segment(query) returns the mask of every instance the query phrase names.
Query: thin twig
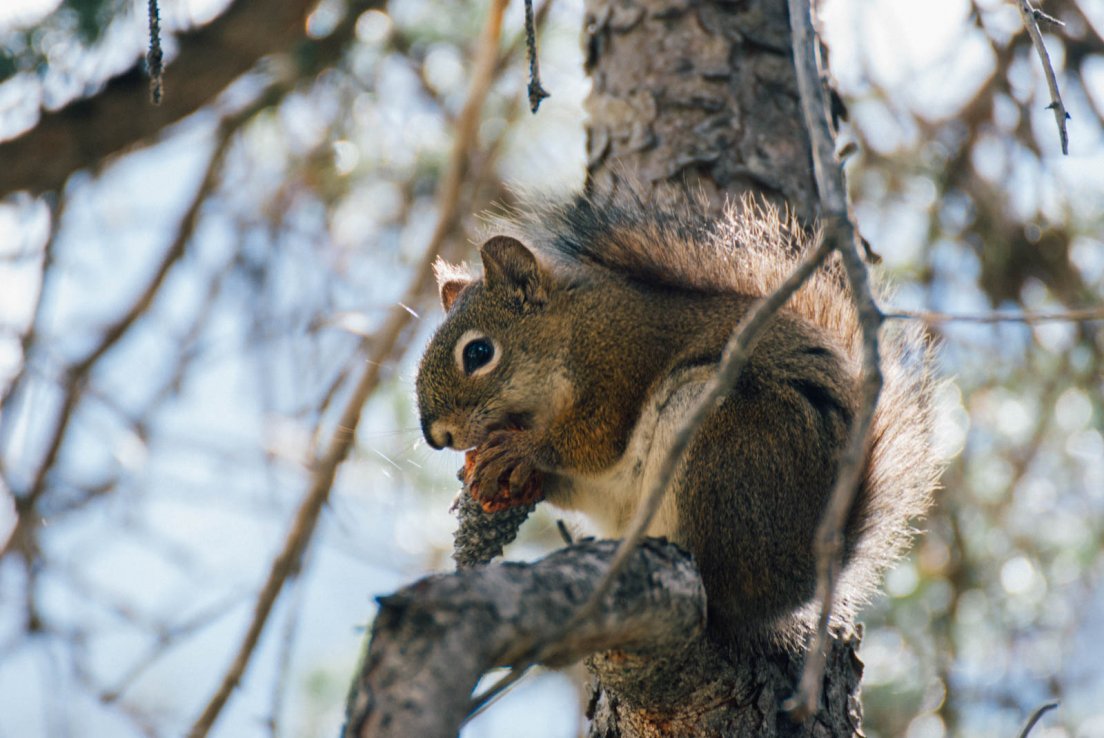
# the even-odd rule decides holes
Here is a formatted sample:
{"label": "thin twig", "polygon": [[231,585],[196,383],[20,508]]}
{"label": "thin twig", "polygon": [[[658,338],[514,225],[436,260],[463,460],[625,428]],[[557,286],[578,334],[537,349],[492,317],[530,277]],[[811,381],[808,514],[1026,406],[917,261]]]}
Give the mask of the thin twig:
{"label": "thin twig", "polygon": [[1042,20],[1054,25],[1062,27],[1065,27],[1066,23],[1055,17],[1050,15],[1038,8],[1033,8],[1033,15],[1036,20]]}
{"label": "thin twig", "polygon": [[840,253],[859,318],[863,338],[862,403],[841,458],[837,481],[817,530],[815,546],[817,561],[817,598],[821,604],[821,613],[796,694],[784,706],[796,720],[803,720],[816,712],[827,653],[830,617],[841,565],[843,530],[858,487],[868,446],[868,435],[882,385],[878,341],[882,316],[874,299],[865,265],[860,254],[860,240],[850,216],[842,169],[835,154],[835,142],[829,119],[818,55],[819,46],[813,27],[811,6],[808,0],[788,0],[794,58],[803,116],[811,140],[814,168],[827,240]]}
{"label": "thin twig", "polygon": [[884,313],[883,317],[887,320],[916,320],[929,324],[956,322],[990,324],[1008,322],[1031,324],[1054,322],[1084,322],[1104,320],[1104,307],[1052,312],[990,313],[962,314],[922,311],[899,310]]}
{"label": "thin twig", "polygon": [[[29,360],[32,350],[36,343],[38,326],[42,324],[42,316],[47,296],[52,288],[53,263],[55,251],[61,229],[67,201],[60,192],[49,208],[50,232],[42,251],[41,260],[41,270],[42,278],[27,327],[21,332],[20,345],[22,360],[20,370],[0,393],[0,407],[10,407],[8,403],[9,399],[19,394],[27,377]],[[7,430],[12,420],[11,414],[0,415],[0,447],[6,446]],[[2,474],[4,460],[0,456],[0,474]]]}
{"label": "thin twig", "polygon": [[547,98],[551,95],[543,88],[540,79],[539,63],[536,46],[536,35],[532,0],[525,0],[524,4],[525,12],[525,34],[529,65],[529,72],[528,95],[531,112],[536,114],[543,99]]}
{"label": "thin twig", "polygon": [[158,0],[148,0],[149,36],[149,47],[147,55],[147,68],[150,80],[150,99],[153,105],[161,105],[163,90],[163,56],[161,44],[160,22]]}
{"label": "thin twig", "polygon": [[240,593],[220,600],[184,621],[176,624],[160,627],[153,643],[149,646],[144,654],[132,663],[110,688],[98,690],[96,697],[102,702],[108,704],[119,701],[138,678],[157,662],[165,656],[168,649],[183,639],[189,637],[201,629],[206,628],[244,602],[245,598]]}
{"label": "thin twig", "polygon": [[188,733],[191,738],[201,738],[209,732],[245,672],[277,598],[288,578],[297,569],[312,538],[322,509],[328,499],[338,468],[352,447],[364,404],[378,383],[384,363],[395,351],[413,316],[401,304],[416,304],[431,276],[432,265],[446,237],[459,223],[461,185],[469,172],[472,152],[476,149],[476,133],[484,100],[492,83],[503,16],[508,0],[495,0],[480,38],[469,96],[459,117],[449,164],[438,194],[439,214],[435,228],[403,298],[371,340],[374,350],[345,406],[324,454],[313,467],[311,484],[298,510],[282,549],[273,561],[269,574],[257,598],[252,619],[235,657],[218,687]]}
{"label": "thin twig", "polygon": [[[509,690],[523,678],[529,674],[529,669],[536,663],[530,663],[512,667],[508,673],[473,699],[463,723],[465,725],[495,704]],[[555,642],[560,638],[555,638],[548,641]]]}
{"label": "thin twig", "polygon": [[304,553],[313,536],[321,511],[329,497],[338,467],[345,458],[352,445],[363,405],[378,383],[380,376],[381,359],[392,354],[407,323],[405,311],[396,309],[378,334],[377,354],[368,363],[342,413],[323,456],[314,466],[310,487],[298,509],[282,549],[273,561],[267,578],[258,595],[251,620],[234,659],[214,693],[188,733],[191,738],[206,736],[244,674],[277,599],[288,579],[298,571]]}
{"label": "thin twig", "polygon": [[1022,21],[1040,58],[1050,93],[1051,103],[1046,108],[1053,110],[1058,128],[1062,153],[1068,156],[1068,147],[1069,141],[1067,127],[1067,121],[1071,118],[1063,103],[1060,94],[1054,69],[1042,37],[1038,22],[1040,17],[1057,23],[1058,21],[1035,9],[1028,0],[1019,0],[1018,5]]}
{"label": "thin twig", "polygon": [[[137,734],[149,738],[156,738],[159,734],[156,719],[142,707],[122,700],[101,703],[106,707],[130,721]],[[69,668],[76,683],[82,687],[89,695],[97,696],[98,689],[93,671],[80,656],[88,656],[77,649],[70,660]],[[53,634],[72,643],[81,643],[91,635],[86,631],[78,630],[73,632]]]}
{"label": "thin twig", "polygon": [[[306,587],[302,575],[292,579],[290,596],[292,601],[287,609],[286,621],[279,637],[279,652],[277,658],[277,677],[273,680],[269,718],[266,722],[271,738],[278,738],[281,734],[281,711],[288,699],[293,653],[301,620]],[[310,558],[305,565],[310,567]]]}
{"label": "thin twig", "polygon": [[1027,738],[1030,732],[1038,721],[1040,720],[1045,713],[1058,707],[1060,703],[1057,701],[1053,701],[1044,704],[1037,708],[1031,715],[1025,723],[1019,734],[1019,738]]}
{"label": "thin twig", "polygon": [[37,521],[34,510],[46,487],[46,479],[56,460],[92,369],[103,356],[113,349],[147,311],[159,293],[171,269],[184,255],[198,222],[200,210],[217,183],[222,164],[235,131],[257,111],[252,107],[226,119],[220,127],[215,146],[201,182],[178,228],[173,241],[163,256],[153,276],[128,310],[105,330],[98,344],[82,359],[71,365],[65,373],[65,393],[43,457],[28,488],[16,497],[16,508],[19,515],[15,529],[0,552],[0,560],[22,541],[26,541]]}

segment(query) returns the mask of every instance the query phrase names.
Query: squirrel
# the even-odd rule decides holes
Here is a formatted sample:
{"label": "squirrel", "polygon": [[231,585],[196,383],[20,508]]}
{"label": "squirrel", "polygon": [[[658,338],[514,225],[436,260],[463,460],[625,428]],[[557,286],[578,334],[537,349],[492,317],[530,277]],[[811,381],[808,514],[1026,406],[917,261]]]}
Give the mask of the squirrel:
{"label": "squirrel", "polygon": [[[605,536],[623,533],[692,401],[716,369],[730,333],[755,302],[783,281],[812,242],[800,225],[767,206],[732,205],[715,221],[686,211],[664,211],[638,203],[600,203],[581,195],[567,204],[543,207],[501,223],[480,249],[484,275],[438,260],[436,271],[445,320],[431,339],[417,371],[416,392],[423,436],[432,448],[470,449],[465,468],[471,492],[487,512],[544,499],[558,508],[581,511]],[[860,403],[861,331],[839,261],[828,261],[790,300],[760,338],[734,388],[700,426],[647,534],[666,537],[690,551],[700,569],[708,599],[707,628],[721,642],[800,647],[816,618],[814,534],[835,482],[839,458]],[[861,483],[844,532],[844,566],[833,615],[850,618],[871,594],[883,569],[909,544],[909,521],[926,511],[939,470],[930,439],[933,420],[929,349],[918,331],[901,330],[882,337],[883,389],[876,409]]]}

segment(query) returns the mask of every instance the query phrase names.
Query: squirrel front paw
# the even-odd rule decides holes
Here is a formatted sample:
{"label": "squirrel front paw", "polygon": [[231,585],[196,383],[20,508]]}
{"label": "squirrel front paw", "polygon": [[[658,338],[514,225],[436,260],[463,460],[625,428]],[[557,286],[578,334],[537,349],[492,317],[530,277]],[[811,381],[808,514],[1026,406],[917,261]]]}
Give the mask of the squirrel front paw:
{"label": "squirrel front paw", "polygon": [[541,475],[534,462],[537,449],[526,432],[519,430],[500,430],[490,433],[484,443],[468,452],[465,457],[464,476],[472,495],[479,501],[484,511],[490,513],[521,505],[533,504],[543,498]]}

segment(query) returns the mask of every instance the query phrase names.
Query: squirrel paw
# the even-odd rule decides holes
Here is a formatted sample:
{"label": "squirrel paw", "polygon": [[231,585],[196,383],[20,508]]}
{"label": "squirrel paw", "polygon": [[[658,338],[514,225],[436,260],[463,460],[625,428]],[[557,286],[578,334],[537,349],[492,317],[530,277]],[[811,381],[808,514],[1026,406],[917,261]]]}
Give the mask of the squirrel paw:
{"label": "squirrel paw", "polygon": [[493,431],[481,446],[468,452],[465,458],[464,476],[473,496],[479,501],[484,511],[490,513],[522,505],[532,504],[542,499],[541,476],[533,461],[536,451],[525,432],[516,430]]}

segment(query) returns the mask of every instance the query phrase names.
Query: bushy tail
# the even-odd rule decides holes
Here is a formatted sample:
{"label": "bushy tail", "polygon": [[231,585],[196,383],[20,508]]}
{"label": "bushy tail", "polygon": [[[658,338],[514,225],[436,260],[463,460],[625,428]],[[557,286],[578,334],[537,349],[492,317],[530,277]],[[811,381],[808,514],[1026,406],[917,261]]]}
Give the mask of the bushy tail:
{"label": "bushy tail", "polygon": [[[837,590],[834,613],[848,619],[872,596],[886,569],[906,551],[913,535],[912,522],[926,514],[944,464],[933,446],[935,417],[932,343],[919,325],[887,324],[880,333],[880,349],[883,386],[872,422],[867,459],[848,529],[849,556]],[[746,200],[732,208],[714,232],[717,240],[728,245],[729,267],[724,277],[738,291],[766,296],[790,274],[812,243],[803,239],[800,226],[774,209]],[[848,355],[855,378],[861,378],[862,331],[840,261],[835,255],[789,301],[786,307],[835,336]],[[887,299],[888,290],[874,279],[877,300]]]}
{"label": "bushy tail", "polygon": [[[934,446],[936,380],[933,375],[933,346],[919,324],[886,324],[879,337],[883,386],[871,425],[868,454],[847,531],[849,554],[837,591],[834,614],[849,620],[871,598],[887,568],[907,550],[914,531],[911,524],[927,512],[944,464]],[[815,244],[801,238],[802,229],[787,216],[747,200],[734,207],[714,232],[718,240],[729,245],[731,266],[725,278],[739,291],[767,295],[791,273],[804,253]],[[847,354],[856,379],[861,378],[862,330],[839,258],[834,255],[785,306],[835,336]],[[876,300],[886,300],[890,292],[874,278]],[[806,613],[814,623],[819,605],[813,603]]]}
{"label": "bushy tail", "polygon": [[[790,216],[749,197],[731,205],[721,219],[705,219],[691,206],[670,211],[640,202],[596,204],[582,196],[568,205],[535,208],[496,231],[512,230],[550,257],[583,262],[649,283],[713,293],[724,292],[763,296],[778,288],[813,244],[804,229]],[[933,446],[933,382],[930,344],[918,327],[890,325],[881,334],[881,364],[885,381],[872,424],[870,447],[862,483],[848,529],[850,554],[838,591],[836,613],[847,618],[870,597],[885,569],[905,551],[911,538],[910,522],[927,511],[942,466]],[[834,255],[790,299],[785,307],[836,338],[857,380],[861,377],[862,333],[840,261]]]}
{"label": "bushy tail", "polygon": [[932,346],[920,327],[891,325],[883,329],[881,336],[881,364],[884,381],[872,424],[869,451],[853,518],[858,521],[855,546],[840,583],[836,612],[849,617],[870,598],[886,569],[908,549],[913,532],[911,522],[926,514],[944,465],[933,445],[935,417],[934,398],[936,386],[932,371]]}

